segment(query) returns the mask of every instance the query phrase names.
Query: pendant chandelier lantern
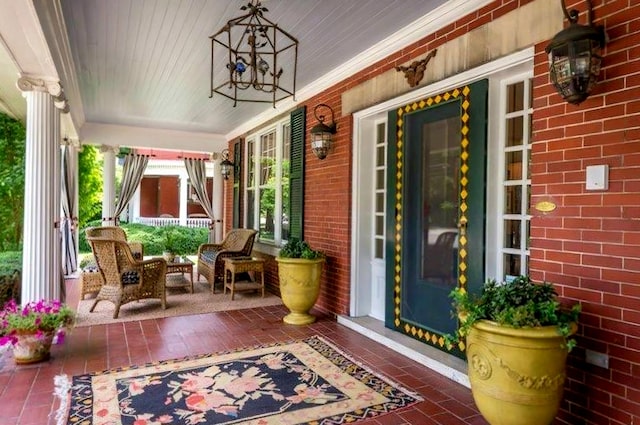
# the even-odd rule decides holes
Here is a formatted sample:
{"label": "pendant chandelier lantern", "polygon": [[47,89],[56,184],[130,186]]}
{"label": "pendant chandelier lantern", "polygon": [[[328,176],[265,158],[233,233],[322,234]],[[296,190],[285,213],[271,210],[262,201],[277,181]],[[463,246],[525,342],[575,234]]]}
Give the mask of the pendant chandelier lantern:
{"label": "pendant chandelier lantern", "polygon": [[261,4],[260,0],[252,0],[246,5],[241,7],[241,11],[249,11],[245,15],[229,20],[223,28],[211,36],[211,88],[210,99],[215,93],[233,100],[235,108],[238,102],[253,102],[270,103],[275,107],[276,102],[295,95],[295,87],[297,67],[297,54],[298,40],[263,15],[269,10]]}

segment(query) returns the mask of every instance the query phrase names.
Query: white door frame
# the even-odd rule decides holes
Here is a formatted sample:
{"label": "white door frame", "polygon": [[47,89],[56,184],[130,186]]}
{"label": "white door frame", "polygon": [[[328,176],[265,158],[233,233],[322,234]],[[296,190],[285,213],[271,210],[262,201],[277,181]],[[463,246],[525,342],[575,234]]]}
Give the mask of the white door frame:
{"label": "white door frame", "polygon": [[[351,253],[350,317],[369,316],[371,312],[371,264],[373,253],[371,229],[372,229],[371,199],[373,192],[372,168],[375,163],[375,151],[367,142],[373,140],[375,124],[386,118],[387,112],[410,102],[462,85],[485,78],[493,79],[498,75],[515,72],[518,67],[531,67],[535,48],[531,47],[463,72],[363,110],[353,114],[352,203],[351,232],[352,236]],[[492,116],[492,101],[490,96],[488,114]],[[489,138],[493,122],[489,121]]]}

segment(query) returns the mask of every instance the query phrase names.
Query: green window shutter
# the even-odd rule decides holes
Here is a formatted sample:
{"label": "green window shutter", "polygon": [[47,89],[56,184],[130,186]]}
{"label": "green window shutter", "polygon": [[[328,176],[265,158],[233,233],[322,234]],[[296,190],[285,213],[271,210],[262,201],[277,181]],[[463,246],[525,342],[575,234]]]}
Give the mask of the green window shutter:
{"label": "green window shutter", "polygon": [[303,217],[304,209],[304,176],[305,154],[306,114],[306,107],[303,106],[293,111],[290,116],[291,134],[290,166],[289,187],[290,237],[302,240],[303,236],[304,221]]}
{"label": "green window shutter", "polygon": [[233,162],[235,166],[234,169],[233,194],[233,218],[232,220],[233,228],[240,228],[241,226],[240,220],[241,216],[241,182],[240,178],[241,176],[242,154],[242,140],[234,143],[234,158]]}

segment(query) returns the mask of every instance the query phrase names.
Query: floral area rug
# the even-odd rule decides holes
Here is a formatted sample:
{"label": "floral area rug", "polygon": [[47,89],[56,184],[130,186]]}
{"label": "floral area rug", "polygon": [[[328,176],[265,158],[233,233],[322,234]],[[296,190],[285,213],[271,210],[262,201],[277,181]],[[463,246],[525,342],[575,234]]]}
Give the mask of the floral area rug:
{"label": "floral area rug", "polygon": [[63,384],[58,376],[56,382],[58,388],[70,389],[68,414],[59,415],[59,423],[104,425],[125,424],[136,425],[169,424],[243,424],[263,425],[308,424],[320,425],[354,423],[414,404],[423,399],[388,380],[357,364],[333,345],[320,337],[314,336],[309,339],[243,350],[152,363],[141,366],[122,368],[73,377],[72,383]]}

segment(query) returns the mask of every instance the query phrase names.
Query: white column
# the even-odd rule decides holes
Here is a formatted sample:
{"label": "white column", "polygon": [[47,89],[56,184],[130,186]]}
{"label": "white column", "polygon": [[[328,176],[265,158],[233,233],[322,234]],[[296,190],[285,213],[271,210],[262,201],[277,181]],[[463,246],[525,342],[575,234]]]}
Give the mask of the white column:
{"label": "white column", "polygon": [[[213,179],[212,202],[212,208],[215,218],[214,225],[215,243],[220,243],[223,239],[223,214],[224,192],[223,178],[221,173],[220,160],[213,160],[213,166],[214,174]],[[221,154],[215,154],[214,159],[220,158]]]}
{"label": "white column", "polygon": [[187,210],[188,188],[188,176],[182,171],[179,176],[179,224],[182,226],[186,226],[187,222]]}
{"label": "white column", "polygon": [[63,283],[59,225],[60,219],[60,110],[69,111],[60,83],[25,77],[20,77],[17,84],[27,102],[25,168],[25,188],[22,279],[21,302],[25,303],[42,299],[60,299],[62,294],[61,288]]}
{"label": "white column", "polygon": [[114,215],[115,211],[115,166],[116,154],[120,148],[114,146],[102,145],[99,150],[103,155],[103,190],[102,213],[102,226],[115,226],[116,223]]}

